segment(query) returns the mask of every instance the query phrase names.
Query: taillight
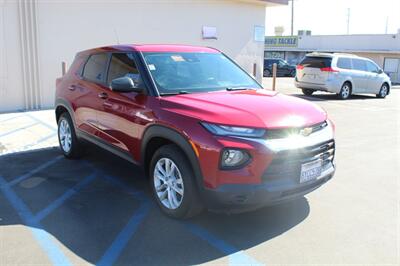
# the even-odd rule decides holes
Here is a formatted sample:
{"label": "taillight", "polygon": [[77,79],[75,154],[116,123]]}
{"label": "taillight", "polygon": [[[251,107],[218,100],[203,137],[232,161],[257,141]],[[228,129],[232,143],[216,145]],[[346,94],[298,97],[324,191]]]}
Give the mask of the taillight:
{"label": "taillight", "polygon": [[305,68],[304,67],[303,65],[297,65],[296,68],[297,70],[301,70]]}
{"label": "taillight", "polygon": [[326,72],[339,72],[339,70],[335,69],[334,69],[331,67],[323,67],[325,68],[320,68],[321,71]]}

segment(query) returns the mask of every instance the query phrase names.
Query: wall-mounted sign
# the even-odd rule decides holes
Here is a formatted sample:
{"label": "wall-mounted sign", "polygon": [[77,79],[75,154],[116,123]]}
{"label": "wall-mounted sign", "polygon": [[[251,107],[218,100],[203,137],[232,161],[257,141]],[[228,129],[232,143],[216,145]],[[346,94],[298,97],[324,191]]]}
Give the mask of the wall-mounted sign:
{"label": "wall-mounted sign", "polygon": [[268,47],[298,47],[298,37],[296,36],[270,36],[265,38],[265,46]]}
{"label": "wall-mounted sign", "polygon": [[203,25],[202,33],[203,39],[217,39],[217,29],[216,27],[204,26]]}
{"label": "wall-mounted sign", "polygon": [[259,42],[264,42],[265,40],[265,27],[261,26],[255,26],[254,29],[254,41]]}

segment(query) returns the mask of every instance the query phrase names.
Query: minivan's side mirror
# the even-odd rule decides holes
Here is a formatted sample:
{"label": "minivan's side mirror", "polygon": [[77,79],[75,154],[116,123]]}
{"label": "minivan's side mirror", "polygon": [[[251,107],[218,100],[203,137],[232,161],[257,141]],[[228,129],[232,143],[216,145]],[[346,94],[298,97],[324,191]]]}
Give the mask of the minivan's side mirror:
{"label": "minivan's side mirror", "polygon": [[120,92],[141,92],[144,90],[140,87],[139,86],[139,82],[135,82],[132,78],[128,77],[122,77],[114,79],[111,82],[111,88],[113,91]]}
{"label": "minivan's side mirror", "polygon": [[383,72],[383,70],[379,68],[377,72],[378,74],[382,74]]}

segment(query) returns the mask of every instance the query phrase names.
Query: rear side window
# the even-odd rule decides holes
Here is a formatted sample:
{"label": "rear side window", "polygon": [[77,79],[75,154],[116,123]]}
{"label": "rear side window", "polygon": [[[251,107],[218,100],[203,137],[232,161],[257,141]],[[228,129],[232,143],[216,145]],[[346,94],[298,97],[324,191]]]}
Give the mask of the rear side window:
{"label": "rear side window", "polygon": [[352,59],[353,67],[353,69],[361,71],[367,71],[367,61],[360,59]]}
{"label": "rear side window", "polygon": [[312,68],[322,68],[331,67],[332,58],[328,57],[312,57],[308,56],[304,58],[300,64],[302,66]]}
{"label": "rear side window", "polygon": [[86,79],[98,82],[103,82],[104,80],[105,73],[108,60],[108,54],[102,53],[101,54],[97,54],[91,55],[84,67],[83,76]]}
{"label": "rear side window", "polygon": [[133,79],[134,81],[139,79],[139,72],[133,58],[133,54],[129,53],[118,53],[112,55],[107,81],[108,84],[111,84],[111,80],[122,77],[128,77]]}
{"label": "rear side window", "polygon": [[349,58],[339,58],[337,63],[337,67],[341,68],[342,69],[352,69],[351,59]]}

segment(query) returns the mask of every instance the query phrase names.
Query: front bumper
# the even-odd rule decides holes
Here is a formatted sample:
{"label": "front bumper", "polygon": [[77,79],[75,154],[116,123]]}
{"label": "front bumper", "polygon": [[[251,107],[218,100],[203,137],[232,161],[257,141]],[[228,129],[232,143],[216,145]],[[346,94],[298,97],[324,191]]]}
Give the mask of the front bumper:
{"label": "front bumper", "polygon": [[262,207],[274,205],[303,196],[318,188],[332,178],[335,172],[335,167],[333,163],[328,166],[317,179],[301,184],[288,177],[283,177],[275,182],[268,182],[260,184],[229,184],[223,185],[215,189],[206,189],[204,192],[205,201],[207,206],[210,210],[227,212],[231,213],[235,213],[258,209]]}
{"label": "front bumper", "polygon": [[[335,145],[333,128],[330,122],[324,127],[317,126],[313,127],[314,132],[307,136],[297,136],[293,138],[279,139],[260,139],[238,138],[238,140],[260,145],[255,151],[260,154],[253,153],[253,161],[248,167],[252,177],[257,182],[247,183],[241,182],[229,183],[227,182],[213,188],[203,188],[203,199],[206,203],[209,209],[220,210],[231,212],[239,212],[258,208],[263,206],[272,205],[304,195],[319,187],[333,177],[335,170],[334,158],[335,154]],[[301,170],[304,165],[316,161],[321,161],[321,172],[319,176],[314,179],[307,182],[301,183],[300,178]],[[235,180],[234,177],[241,178],[240,172],[231,171],[231,174],[235,174],[231,180]],[[269,156],[262,156],[261,151],[264,149]],[[230,171],[220,171],[221,175],[225,174]]]}

